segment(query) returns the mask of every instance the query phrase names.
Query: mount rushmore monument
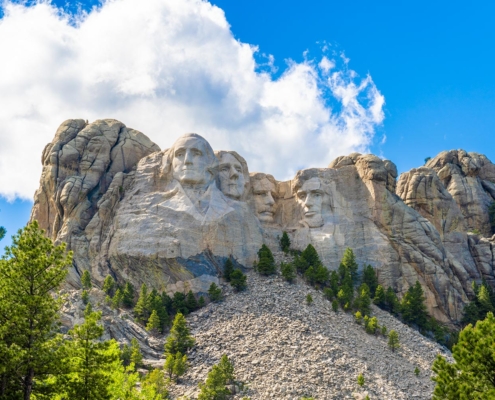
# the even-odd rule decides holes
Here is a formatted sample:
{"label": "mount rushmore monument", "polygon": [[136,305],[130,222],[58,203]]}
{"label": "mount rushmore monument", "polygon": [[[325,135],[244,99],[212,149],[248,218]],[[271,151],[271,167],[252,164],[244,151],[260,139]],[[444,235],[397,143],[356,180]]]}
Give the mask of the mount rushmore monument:
{"label": "mount rushmore monument", "polygon": [[64,121],[42,153],[43,170],[31,217],[37,220],[53,240],[66,242],[74,252],[74,261],[67,283],[79,288],[81,272],[89,269],[94,280],[101,284],[108,273],[120,281],[130,281],[136,286],[144,283],[159,290],[206,292],[211,282],[217,282],[225,260],[230,256],[239,267],[252,268],[262,243],[277,251],[283,230],[289,234],[293,248],[302,250],[311,242],[327,268],[336,270],[346,247],[353,249],[360,267],[369,264],[375,267],[381,284],[393,287],[399,296],[418,280],[423,285],[430,313],[441,321],[456,321],[461,318],[463,307],[472,296],[471,282],[483,279],[495,284],[495,236],[491,236],[488,208],[495,198],[495,166],[483,155],[456,150],[441,153],[424,166],[402,174],[397,182],[397,170],[393,162],[373,156],[355,153],[335,159],[325,168],[313,168],[300,171],[290,181],[278,181],[268,173],[250,172],[246,160],[234,151],[214,151],[204,137],[193,133],[179,136],[171,148],[163,151],[146,136],[116,120],[99,120],[89,124],[79,119]]}

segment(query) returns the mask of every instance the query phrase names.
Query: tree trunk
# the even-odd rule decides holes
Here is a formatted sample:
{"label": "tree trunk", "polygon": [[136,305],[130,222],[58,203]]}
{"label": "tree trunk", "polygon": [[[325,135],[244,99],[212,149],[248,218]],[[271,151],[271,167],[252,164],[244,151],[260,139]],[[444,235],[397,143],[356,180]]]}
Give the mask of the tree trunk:
{"label": "tree trunk", "polygon": [[34,370],[33,368],[29,368],[28,372],[24,380],[24,400],[30,400],[32,390],[34,374]]}

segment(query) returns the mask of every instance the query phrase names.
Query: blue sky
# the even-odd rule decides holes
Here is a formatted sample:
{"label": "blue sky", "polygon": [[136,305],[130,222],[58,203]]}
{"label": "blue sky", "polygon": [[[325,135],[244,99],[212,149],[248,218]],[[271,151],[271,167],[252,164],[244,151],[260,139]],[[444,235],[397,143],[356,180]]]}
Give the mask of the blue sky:
{"label": "blue sky", "polygon": [[[369,128],[357,133],[357,142],[347,141],[345,145],[339,142],[347,133],[341,132],[327,144],[342,152],[357,146],[394,161],[400,173],[421,165],[427,156],[435,156],[439,151],[460,148],[485,154],[495,161],[495,3],[487,1],[422,1],[408,2],[386,1],[308,1],[213,0],[212,4],[223,10],[233,37],[242,43],[258,46],[258,52],[252,55],[259,64],[267,61],[266,55],[273,55],[273,65],[258,68],[270,71],[272,83],[291,73],[290,65],[303,66],[306,60],[314,66],[323,55],[336,62],[347,82],[351,81],[349,70],[355,71],[362,80],[369,74],[374,84],[360,95],[366,98],[375,87],[386,101],[382,109],[384,119],[368,117]],[[87,104],[90,100],[80,100],[68,109],[60,106],[68,101],[62,97],[45,110],[33,108],[32,112],[23,118],[20,129],[47,130],[39,140],[34,137],[30,159],[37,157],[36,170],[28,166],[23,173],[39,179],[39,159],[43,144],[51,140],[58,124],[68,117],[95,119],[102,116]],[[197,115],[213,115],[211,125],[191,124],[200,134],[218,124],[228,132],[237,126],[250,127],[249,114],[241,120],[217,120],[231,111],[223,111],[224,101],[215,102],[223,87],[213,88],[214,96],[207,90],[218,78],[204,84],[205,90],[197,77],[193,93],[201,92],[198,102],[213,103],[214,107],[184,112],[185,118],[173,125],[174,132]],[[0,223],[12,234],[28,220],[30,207],[29,196],[36,188],[31,179],[14,191],[0,190]],[[123,103],[121,110],[110,106],[122,100],[110,97],[98,107],[111,115],[146,133],[164,149],[168,143],[168,137],[157,136],[162,125],[147,124],[134,116],[137,109]],[[257,160],[256,151],[242,145],[250,135],[220,133],[207,137],[215,147],[225,145],[245,153],[249,163],[271,172],[277,160]],[[81,9],[88,11],[99,2],[78,2],[54,1],[56,5],[76,14]],[[20,75],[17,85],[8,88],[22,99],[31,95],[29,82]],[[13,119],[0,119],[0,148],[16,124]],[[14,158],[24,147],[16,144],[25,141],[21,131],[13,137],[10,153]],[[52,47],[36,44],[47,57],[58,57],[62,50],[51,52]],[[330,96],[323,99],[328,105],[328,110],[340,110],[341,104]],[[297,168],[306,166],[310,156],[301,155],[299,163],[287,171],[289,175]],[[226,53],[232,52],[228,40],[222,41],[215,36],[215,47],[225,45]],[[296,141],[287,150],[287,159],[294,158],[294,149],[300,148],[300,143]],[[15,175],[8,165],[0,164],[0,175]],[[301,76],[293,73],[293,84],[288,90],[295,91]],[[237,62],[231,65],[233,78],[223,85],[234,85]],[[60,73],[61,78],[44,86],[57,87],[67,74]],[[50,113],[54,118],[32,121],[44,112]],[[2,14],[0,21],[0,43],[2,39],[2,21],[13,17]],[[319,104],[305,112],[321,115]],[[11,181],[1,181],[4,187],[17,184],[19,177]],[[124,16],[127,9],[114,7],[113,12]],[[3,95],[2,107],[15,98]],[[21,44],[29,54],[30,38]],[[336,153],[321,154],[321,160],[327,160]],[[246,71],[240,78],[248,81],[253,78]],[[52,18],[40,12],[38,18],[45,25],[43,18]],[[279,179],[285,177],[284,171],[277,171]],[[348,63],[342,62],[342,53],[349,59]],[[129,47],[129,58],[133,56],[132,43]],[[46,61],[47,72],[54,68]],[[55,94],[47,97],[47,102],[59,95]],[[275,138],[272,145],[276,148],[279,139]],[[309,135],[306,142],[311,143],[314,137]],[[28,18],[20,14],[18,22]],[[221,53],[214,58],[220,59],[226,55]],[[144,77],[139,86],[147,85]],[[7,237],[1,245],[10,244]],[[59,29],[55,20],[53,29]],[[274,99],[278,107],[281,100]],[[137,93],[142,97],[149,93]],[[196,57],[207,57],[201,53]]]}

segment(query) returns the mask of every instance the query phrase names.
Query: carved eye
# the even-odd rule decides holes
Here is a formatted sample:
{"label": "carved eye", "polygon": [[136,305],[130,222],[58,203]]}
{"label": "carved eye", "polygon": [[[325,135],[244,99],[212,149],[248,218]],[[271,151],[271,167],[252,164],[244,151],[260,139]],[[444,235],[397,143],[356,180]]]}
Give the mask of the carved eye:
{"label": "carved eye", "polygon": [[179,151],[175,153],[175,156],[178,157],[182,157],[184,156],[184,152],[183,151]]}
{"label": "carved eye", "polygon": [[242,171],[240,167],[236,167],[237,172],[241,173],[241,171]]}
{"label": "carved eye", "polygon": [[202,154],[203,153],[199,150],[195,149],[194,148],[193,153],[195,156],[201,156]]}

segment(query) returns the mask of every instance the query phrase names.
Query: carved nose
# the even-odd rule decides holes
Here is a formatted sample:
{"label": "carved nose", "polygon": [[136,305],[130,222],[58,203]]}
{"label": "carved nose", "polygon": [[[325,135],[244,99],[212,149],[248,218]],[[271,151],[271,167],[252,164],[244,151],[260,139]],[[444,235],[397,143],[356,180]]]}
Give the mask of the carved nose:
{"label": "carved nose", "polygon": [[275,202],[270,192],[268,192],[266,198],[265,204],[270,205],[276,204],[275,203]]}
{"label": "carved nose", "polygon": [[237,179],[239,175],[237,170],[235,168],[231,167],[230,170],[230,176],[231,180],[233,178]]}
{"label": "carved nose", "polygon": [[192,154],[188,151],[186,151],[185,156],[184,162],[187,166],[189,163],[189,165],[193,163],[192,160]]}

